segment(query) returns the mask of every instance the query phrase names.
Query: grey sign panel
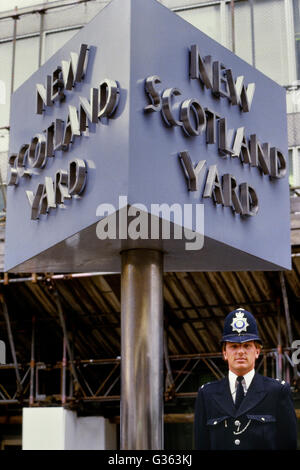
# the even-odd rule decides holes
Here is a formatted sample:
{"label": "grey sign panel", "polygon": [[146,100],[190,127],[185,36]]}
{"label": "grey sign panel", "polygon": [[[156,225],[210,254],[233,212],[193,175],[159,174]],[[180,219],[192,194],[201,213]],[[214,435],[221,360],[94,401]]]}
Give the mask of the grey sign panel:
{"label": "grey sign panel", "polygon": [[[11,155],[19,155],[11,160],[11,184],[8,188],[8,206],[5,269],[13,271],[120,271],[120,251],[129,247],[158,248],[165,251],[164,270],[265,270],[290,269],[290,233],[288,175],[286,166],[287,136],[284,89],[210,38],[155,1],[116,0],[111,3],[14,93],[11,108]],[[171,237],[161,231],[137,238],[138,222],[151,224],[158,217],[170,222]],[[50,138],[45,140],[46,149],[55,156],[39,163],[43,138],[35,137],[45,130]],[[192,231],[199,233],[198,245],[187,249],[187,240],[193,235]],[[136,229],[134,234],[124,236],[124,219]],[[173,234],[184,225],[187,239],[180,239]],[[82,45],[88,45],[86,56],[80,55]],[[105,230],[112,231],[106,239],[99,239]],[[80,73],[80,64],[86,68],[85,75]],[[51,105],[50,88],[56,101]],[[64,93],[64,100],[60,100],[59,93]]]}

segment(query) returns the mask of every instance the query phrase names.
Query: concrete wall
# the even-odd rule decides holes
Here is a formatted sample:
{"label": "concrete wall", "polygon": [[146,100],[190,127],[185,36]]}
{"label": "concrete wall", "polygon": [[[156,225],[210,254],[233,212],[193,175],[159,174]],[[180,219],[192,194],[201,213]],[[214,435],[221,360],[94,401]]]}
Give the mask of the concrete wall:
{"label": "concrete wall", "polygon": [[116,449],[116,425],[112,424],[106,419],[102,417],[77,417],[76,412],[57,407],[49,408],[23,408],[22,450],[110,450]]}

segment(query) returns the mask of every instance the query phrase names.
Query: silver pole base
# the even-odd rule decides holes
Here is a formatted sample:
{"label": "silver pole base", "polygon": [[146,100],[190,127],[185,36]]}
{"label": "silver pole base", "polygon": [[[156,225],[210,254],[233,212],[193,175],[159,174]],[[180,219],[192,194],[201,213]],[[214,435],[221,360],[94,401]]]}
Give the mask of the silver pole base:
{"label": "silver pole base", "polygon": [[163,448],[163,252],[149,249],[131,249],[122,253],[121,296],[121,450],[158,450]]}

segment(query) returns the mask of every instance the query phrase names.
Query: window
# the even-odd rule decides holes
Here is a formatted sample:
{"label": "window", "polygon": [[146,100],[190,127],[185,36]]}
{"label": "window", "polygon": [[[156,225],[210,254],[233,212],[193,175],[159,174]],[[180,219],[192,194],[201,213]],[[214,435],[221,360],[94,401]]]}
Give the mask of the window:
{"label": "window", "polygon": [[45,50],[45,62],[78,32],[79,28],[75,28],[77,29],[73,29],[69,30],[50,33],[46,33]]}
{"label": "window", "polygon": [[289,149],[289,182],[292,187],[300,187],[300,147],[294,147]]}
{"label": "window", "polygon": [[178,15],[217,41],[221,43],[220,14],[220,5],[218,4],[195,9],[187,10],[178,12]]}
{"label": "window", "polygon": [[299,0],[293,0],[294,16],[294,20],[295,40],[296,55],[297,65],[297,78],[300,79],[300,9]]}
{"label": "window", "polygon": [[8,126],[9,122],[10,98],[11,79],[12,57],[12,42],[6,42],[4,43],[0,43],[0,65],[1,63],[0,72],[1,95],[0,98],[0,127]]}
{"label": "window", "polygon": [[16,42],[15,72],[14,91],[38,69],[39,40],[39,36],[29,38],[19,39]]}
{"label": "window", "polygon": [[293,149],[289,149],[288,153],[289,157],[289,182],[290,186],[294,186],[293,169]]}

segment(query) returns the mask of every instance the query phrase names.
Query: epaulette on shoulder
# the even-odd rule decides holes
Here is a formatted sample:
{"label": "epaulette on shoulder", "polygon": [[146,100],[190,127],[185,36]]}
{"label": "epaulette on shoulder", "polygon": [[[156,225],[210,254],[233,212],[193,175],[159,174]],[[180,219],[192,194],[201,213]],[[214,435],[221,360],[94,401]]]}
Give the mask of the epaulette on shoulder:
{"label": "epaulette on shoulder", "polygon": [[208,382],[202,385],[201,386],[200,388],[202,389],[212,383],[210,382]]}
{"label": "epaulette on shoulder", "polygon": [[280,382],[283,386],[286,382],[284,380],[276,379],[276,381]]}

